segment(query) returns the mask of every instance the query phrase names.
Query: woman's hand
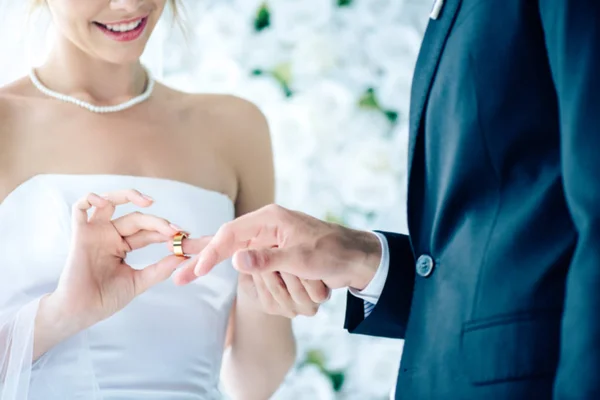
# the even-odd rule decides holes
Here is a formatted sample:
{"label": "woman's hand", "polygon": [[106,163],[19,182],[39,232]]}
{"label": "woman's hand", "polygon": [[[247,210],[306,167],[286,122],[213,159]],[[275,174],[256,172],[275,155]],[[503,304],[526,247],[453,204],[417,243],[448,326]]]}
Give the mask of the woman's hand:
{"label": "woman's hand", "polygon": [[[116,206],[131,203],[141,207],[149,207],[153,201],[135,190],[129,190],[110,193],[102,197],[91,193],[73,205],[72,216],[73,234],[71,247],[67,263],[60,278],[56,291],[44,299],[45,310],[64,321],[68,321],[71,328],[82,330],[114,314],[122,309],[136,297],[151,287],[169,278],[183,259],[173,256],[169,256],[142,270],[135,270],[126,264],[124,260],[128,252],[141,248],[153,243],[165,243],[180,230],[164,219],[136,212],[116,219],[112,219]],[[89,217],[87,211],[93,208],[95,208]]]}
{"label": "woman's hand", "polygon": [[329,299],[331,291],[322,281],[301,279],[288,273],[282,272],[268,272],[252,274],[240,274],[238,286],[238,300],[252,304],[257,308],[268,314],[293,318],[299,315],[314,316],[317,312],[321,303]]}

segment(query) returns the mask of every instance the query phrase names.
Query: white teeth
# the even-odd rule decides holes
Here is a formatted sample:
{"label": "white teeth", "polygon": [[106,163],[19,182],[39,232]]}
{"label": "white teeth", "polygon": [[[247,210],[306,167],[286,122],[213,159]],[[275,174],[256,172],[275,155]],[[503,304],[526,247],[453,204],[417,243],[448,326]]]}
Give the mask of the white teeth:
{"label": "white teeth", "polygon": [[126,24],[122,24],[104,25],[110,30],[116,32],[126,32],[131,31],[139,27],[139,25],[142,23],[142,19]]}

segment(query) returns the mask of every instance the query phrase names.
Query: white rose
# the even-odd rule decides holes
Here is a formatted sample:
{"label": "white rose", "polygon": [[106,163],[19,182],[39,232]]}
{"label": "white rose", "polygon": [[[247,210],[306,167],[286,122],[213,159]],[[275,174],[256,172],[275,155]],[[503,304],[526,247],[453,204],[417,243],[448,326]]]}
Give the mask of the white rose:
{"label": "white rose", "polygon": [[346,7],[342,10],[342,17],[345,23],[355,27],[354,30],[359,30],[370,29],[379,25],[383,24],[396,22],[402,15],[403,9],[405,5],[405,0],[372,0],[368,1],[353,1],[350,6]]}
{"label": "white rose", "polygon": [[[306,108],[290,102],[285,102],[267,107],[263,110],[269,123],[273,145],[273,149],[276,162],[279,166],[285,167],[286,160],[302,160],[310,156],[314,153],[317,143],[313,134],[307,109]],[[284,161],[280,164],[278,160]]]}
{"label": "white rose", "polygon": [[244,41],[252,33],[252,28],[251,19],[246,15],[240,13],[232,7],[225,5],[214,5],[204,12],[206,13],[196,15],[197,23],[195,31],[194,44],[200,51],[203,58],[215,56],[238,57],[244,49]]}
{"label": "white rose", "polygon": [[328,26],[333,10],[333,1],[313,0],[273,0],[268,3],[270,6],[272,27],[276,31],[278,39],[286,43],[290,43],[294,44],[302,40],[311,33]]}
{"label": "white rose", "polygon": [[388,137],[393,127],[390,122],[384,114],[376,110],[364,109],[357,107],[358,99],[355,99],[355,105],[350,113],[349,117],[340,122],[339,130],[343,133],[343,142],[346,147],[354,147],[356,142],[368,138],[373,138],[378,139]]}
{"label": "white rose", "polygon": [[316,366],[309,365],[301,369],[290,374],[278,391],[273,395],[272,400],[335,400],[335,393],[332,384],[328,377],[321,372]]}
{"label": "white rose", "polygon": [[292,71],[295,85],[301,85],[303,80],[309,81],[321,78],[332,70],[338,64],[338,48],[332,36],[326,33],[323,32],[319,33],[314,33],[300,40],[292,53]]}
{"label": "white rose", "polygon": [[306,110],[312,133],[318,137],[319,144],[322,150],[329,150],[332,143],[343,139],[345,134],[342,128],[343,123],[349,119],[351,114],[355,109],[356,99],[351,91],[349,91],[346,87],[335,81],[327,79],[323,79],[296,95],[292,101],[294,103]]}
{"label": "white rose", "polygon": [[337,166],[341,187],[342,196],[346,204],[364,210],[378,210],[384,207],[398,204],[401,191],[399,169],[402,168],[395,152],[389,142],[382,138],[370,137],[367,139],[357,140],[348,145],[345,151],[338,156],[333,162],[333,167]]}
{"label": "white rose", "polygon": [[289,61],[291,52],[291,48],[282,45],[277,39],[276,34],[272,31],[264,31],[258,34],[252,34],[245,38],[244,47],[242,54],[239,59],[242,64],[250,72],[257,69],[268,71],[272,71],[276,66]]}
{"label": "white rose", "polygon": [[[369,394],[371,398],[382,398],[389,395],[396,382],[403,345],[403,341],[384,339],[377,339],[365,338],[366,340],[362,342],[357,346],[359,357],[351,364],[347,374],[347,379],[355,386],[360,387],[362,391]],[[344,392],[350,390],[350,384],[348,388],[344,388]]]}
{"label": "white rose", "polygon": [[304,205],[314,202],[313,192],[311,188],[310,176],[306,173],[302,172],[305,168],[304,163],[296,161],[289,161],[285,156],[281,157],[276,155],[275,160],[275,167],[277,176],[276,183],[276,203],[285,207],[303,211]]}
{"label": "white rose", "polygon": [[421,43],[422,36],[417,30],[409,26],[397,24],[379,25],[377,29],[366,37],[365,46],[371,62],[381,66],[385,71],[392,71],[402,66],[409,70],[413,70]]}
{"label": "white rose", "polygon": [[268,76],[251,76],[247,77],[243,77],[240,81],[239,84],[232,93],[252,102],[262,109],[285,101],[285,97],[281,87],[276,80]]}
{"label": "white rose", "polygon": [[243,72],[238,63],[234,60],[230,58],[214,56],[206,58],[202,60],[195,72],[194,84],[201,92],[227,93],[231,93],[238,87],[243,76]]}
{"label": "white rose", "polygon": [[377,98],[384,109],[389,110],[393,110],[397,112],[401,112],[405,118],[409,115],[410,105],[411,86],[412,82],[413,70],[402,64],[392,71],[390,70],[385,76],[380,85],[379,90],[377,90]]}
{"label": "white rose", "polygon": [[181,72],[177,73],[168,75],[163,78],[163,82],[168,86],[174,89],[184,92],[189,93],[193,93],[197,92],[199,88],[196,84],[196,79],[191,73],[187,72]]}

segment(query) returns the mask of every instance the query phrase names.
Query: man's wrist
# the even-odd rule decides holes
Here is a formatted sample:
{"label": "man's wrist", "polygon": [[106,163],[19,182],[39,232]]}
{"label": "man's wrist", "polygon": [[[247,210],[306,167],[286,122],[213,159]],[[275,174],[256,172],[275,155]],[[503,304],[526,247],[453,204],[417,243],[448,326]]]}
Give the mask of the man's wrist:
{"label": "man's wrist", "polygon": [[351,231],[352,240],[355,245],[356,252],[352,261],[352,271],[348,286],[352,289],[359,291],[363,290],[367,287],[374,277],[380,265],[382,257],[382,250],[380,240],[373,232],[365,231],[358,231]]}

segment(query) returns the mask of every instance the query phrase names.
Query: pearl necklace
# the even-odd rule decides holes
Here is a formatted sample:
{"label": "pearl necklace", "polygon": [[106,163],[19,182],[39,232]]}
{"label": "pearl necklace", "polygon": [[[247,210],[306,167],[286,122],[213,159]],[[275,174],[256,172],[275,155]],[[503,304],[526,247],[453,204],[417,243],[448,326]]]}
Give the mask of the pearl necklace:
{"label": "pearl necklace", "polygon": [[31,69],[29,76],[33,84],[39,91],[48,96],[64,102],[70,103],[86,109],[89,111],[96,113],[111,113],[123,111],[147,100],[151,95],[155,86],[155,82],[148,70],[145,70],[147,75],[147,84],[143,93],[123,103],[110,106],[97,106],[74,97],[53,91],[41,83],[33,69]]}

